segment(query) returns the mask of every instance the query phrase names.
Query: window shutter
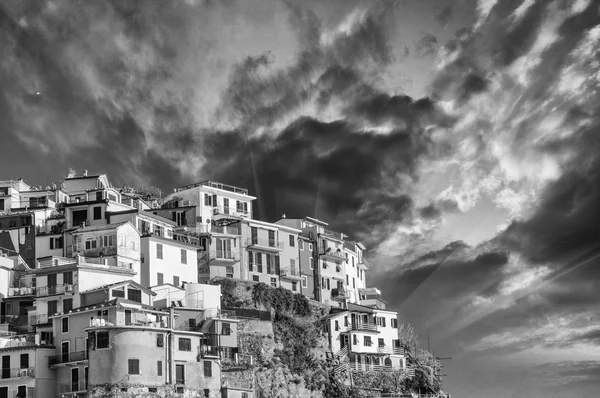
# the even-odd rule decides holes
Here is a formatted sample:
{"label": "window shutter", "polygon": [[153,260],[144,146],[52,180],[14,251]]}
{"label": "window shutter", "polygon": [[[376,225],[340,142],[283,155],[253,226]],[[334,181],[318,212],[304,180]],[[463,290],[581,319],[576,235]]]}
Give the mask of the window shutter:
{"label": "window shutter", "polygon": [[275,257],[275,272],[278,276],[280,273],[280,258],[277,254]]}

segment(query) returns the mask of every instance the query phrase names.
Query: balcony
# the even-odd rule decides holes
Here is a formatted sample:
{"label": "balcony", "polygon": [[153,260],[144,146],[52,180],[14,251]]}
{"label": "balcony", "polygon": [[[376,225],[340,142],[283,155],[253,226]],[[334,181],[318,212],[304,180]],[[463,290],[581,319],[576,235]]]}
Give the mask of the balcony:
{"label": "balcony", "polygon": [[51,225],[46,225],[36,226],[36,235],[38,236],[52,234],[62,234],[64,231],[65,227],[65,223],[63,222]]}
{"label": "balcony", "polygon": [[64,353],[57,355],[48,357],[49,362],[48,363],[49,367],[55,367],[69,363],[83,363],[88,360],[88,351],[77,351],[75,352]]}
{"label": "balcony", "polygon": [[379,346],[377,350],[378,355],[379,354],[392,355],[405,355],[404,349],[401,347],[397,347]]}
{"label": "balcony", "polygon": [[36,288],[34,287],[21,287],[17,288],[9,288],[8,291],[8,295],[9,297],[16,296],[35,296],[36,294]]}
{"label": "balcony", "polygon": [[328,261],[332,261],[337,263],[341,263],[346,261],[346,257],[345,256],[340,249],[337,249],[330,247],[321,246],[320,252],[320,256],[322,260]]}
{"label": "balcony", "polygon": [[251,237],[246,242],[246,246],[252,249],[266,251],[275,252],[279,252],[283,250],[284,242],[272,240],[267,238]]}
{"label": "balcony", "polygon": [[119,268],[129,270],[133,270],[133,263],[121,261],[116,259],[112,257],[83,257],[82,255],[81,263],[87,264],[106,265],[104,266]]}
{"label": "balcony", "polygon": [[367,331],[378,332],[378,328],[377,324],[373,323],[358,321],[352,321],[350,325],[351,330],[356,331]]}
{"label": "balcony", "polygon": [[208,258],[211,265],[221,265],[228,266],[240,260],[240,256],[239,252],[235,251],[223,250],[215,249],[211,249],[208,253]]}
{"label": "balcony", "polygon": [[321,234],[321,235],[338,240],[343,241],[344,239],[344,234],[334,231],[326,229],[325,228]]}
{"label": "balcony", "polygon": [[1,375],[1,379],[21,378],[31,378],[35,377],[35,368],[4,368],[0,371]]}
{"label": "balcony", "polygon": [[333,288],[331,292],[331,298],[334,300],[344,301],[345,300],[350,299],[350,292],[348,291],[344,288]]}
{"label": "balcony", "polygon": [[219,206],[215,206],[213,209],[213,220],[217,226],[226,226],[230,224],[245,218],[249,218],[250,216],[249,212],[248,212],[230,207]]}
{"label": "balcony", "polygon": [[96,316],[89,320],[89,327],[114,327],[129,326],[147,328],[168,328],[168,315],[158,314],[153,312],[133,311],[127,316],[123,316],[123,314],[107,316]]}
{"label": "balcony", "polygon": [[236,236],[240,235],[240,231],[238,227],[222,226],[212,226],[211,231],[211,233],[216,234],[228,235],[232,235]]}
{"label": "balcony", "polygon": [[34,315],[30,317],[30,323],[32,326],[45,324],[50,323],[50,321],[48,317],[48,314],[42,314],[38,315]]}
{"label": "balcony", "polygon": [[73,294],[74,288],[74,284],[58,284],[60,285],[48,286],[43,286],[35,288],[36,297],[41,297],[62,294],[69,293]]}
{"label": "balcony", "polygon": [[301,281],[302,277],[299,271],[295,268],[282,268],[280,272],[280,278],[283,279],[294,281]]}
{"label": "balcony", "polygon": [[371,266],[368,260],[363,256],[362,258],[359,258],[358,263],[357,265],[359,269],[364,270],[368,270]]}
{"label": "balcony", "polygon": [[40,336],[33,333],[28,333],[26,334],[8,335],[0,336],[0,349],[5,348],[27,347],[34,346],[44,346],[51,347],[53,346],[52,341],[48,341],[40,340]]}
{"label": "balcony", "polygon": [[74,393],[83,393],[87,392],[87,386],[84,378],[80,380],[76,380],[71,383],[59,384],[57,386],[57,391],[59,394],[59,396],[63,396],[60,394],[72,394],[72,396],[79,396]]}
{"label": "balcony", "polygon": [[365,363],[356,361],[350,361],[349,366],[352,371],[363,372],[391,372],[395,370],[391,365],[385,365],[369,363]]}

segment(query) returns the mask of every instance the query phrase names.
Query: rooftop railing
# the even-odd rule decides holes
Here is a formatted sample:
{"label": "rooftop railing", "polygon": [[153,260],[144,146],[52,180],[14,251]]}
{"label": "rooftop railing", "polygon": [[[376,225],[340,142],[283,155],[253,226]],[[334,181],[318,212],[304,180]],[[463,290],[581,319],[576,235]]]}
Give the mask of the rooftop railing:
{"label": "rooftop railing", "polygon": [[204,181],[179,187],[175,189],[175,192],[179,192],[201,186],[206,186],[214,188],[241,194],[248,195],[248,190],[229,185],[210,181],[206,180],[208,181]]}
{"label": "rooftop railing", "polygon": [[16,296],[32,296],[36,295],[36,288],[34,287],[20,287],[16,288],[9,288],[8,291],[8,295],[9,297]]}

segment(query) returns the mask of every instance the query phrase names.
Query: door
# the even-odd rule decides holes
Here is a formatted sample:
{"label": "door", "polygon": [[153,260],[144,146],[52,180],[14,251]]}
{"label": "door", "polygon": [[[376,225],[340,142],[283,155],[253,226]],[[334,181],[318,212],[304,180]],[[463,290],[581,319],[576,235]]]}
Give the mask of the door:
{"label": "door", "polygon": [[69,342],[67,341],[61,343],[61,359],[60,363],[65,363],[69,361]]}
{"label": "door", "polygon": [[347,334],[342,334],[341,337],[341,346],[340,348],[342,349],[348,345],[349,337],[349,335]]}
{"label": "door", "polygon": [[270,247],[274,247],[275,245],[275,232],[273,231],[268,231],[269,245]]}
{"label": "door", "polygon": [[223,210],[225,214],[229,214],[229,200],[228,198],[224,198],[223,201]]}
{"label": "door", "polygon": [[0,398],[9,398],[8,393],[8,386],[2,386],[4,387],[0,387]]}
{"label": "door", "polygon": [[79,391],[79,368],[76,367],[71,369],[71,390],[72,392]]}
{"label": "door", "polygon": [[354,314],[351,314],[351,323],[353,328],[356,328],[356,314],[352,313]]}
{"label": "door", "polygon": [[251,237],[253,245],[258,243],[258,231],[256,227],[251,227]]}
{"label": "door", "polygon": [[51,294],[56,294],[57,276],[57,274],[49,274],[47,277],[48,284],[47,282],[48,290],[48,294],[53,295]]}
{"label": "door", "polygon": [[231,240],[229,239],[217,239],[217,257],[219,258],[223,258],[228,259],[232,257],[231,252]]}
{"label": "door", "polygon": [[2,356],[2,371],[1,373],[2,379],[9,378],[10,378],[10,356],[6,355],[7,356]]}
{"label": "door", "polygon": [[131,325],[132,319],[132,315],[131,310],[125,310],[125,325]]}

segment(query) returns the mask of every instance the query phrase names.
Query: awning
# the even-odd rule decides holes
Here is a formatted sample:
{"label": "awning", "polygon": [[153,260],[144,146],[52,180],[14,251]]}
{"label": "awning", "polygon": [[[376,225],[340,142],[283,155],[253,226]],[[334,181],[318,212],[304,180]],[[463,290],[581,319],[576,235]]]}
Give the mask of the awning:
{"label": "awning", "polygon": [[142,309],[141,303],[140,305],[139,305],[127,303],[119,303],[120,306],[127,308],[138,309]]}

